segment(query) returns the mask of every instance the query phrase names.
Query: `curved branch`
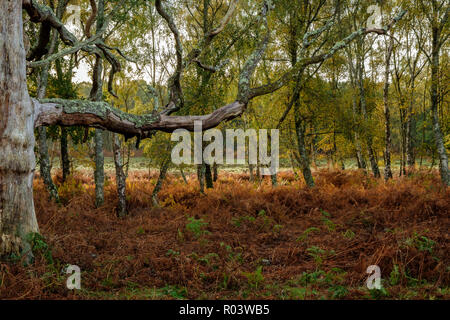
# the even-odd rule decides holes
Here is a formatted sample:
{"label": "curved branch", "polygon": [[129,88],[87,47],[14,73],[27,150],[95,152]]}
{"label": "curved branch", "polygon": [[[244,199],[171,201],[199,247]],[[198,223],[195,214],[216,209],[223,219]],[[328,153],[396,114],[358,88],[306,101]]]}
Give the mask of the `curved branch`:
{"label": "curved branch", "polygon": [[87,38],[90,38],[91,36],[91,28],[96,18],[97,14],[97,6],[95,0],[90,0],[90,3],[92,10],[91,14],[86,22],[84,32]]}
{"label": "curved branch", "polygon": [[239,0],[232,0],[232,1],[227,11],[227,12],[220,22],[218,27],[209,32],[206,36],[206,43],[211,42],[213,38],[223,31],[224,29],[231,19],[237,6],[237,4]]}
{"label": "curved branch", "polygon": [[335,53],[344,48],[355,39],[370,33],[374,33],[382,35],[387,34],[391,27],[405,15],[407,11],[406,10],[402,10],[399,15],[394,18],[387,26],[381,29],[370,29],[362,28],[352,33],[341,41],[337,42],[329,51],[312,57],[300,59],[297,63],[277,80],[275,82],[255,88],[250,89],[248,97],[251,99],[263,95],[271,93],[276,91],[285,85],[297,75],[300,70],[307,67],[307,66],[320,63],[334,56]]}
{"label": "curved branch", "polygon": [[173,116],[148,114],[144,115],[136,115],[127,113],[115,108],[104,102],[96,102],[84,100],[46,99],[39,100],[33,99],[35,107],[35,127],[42,126],[46,126],[55,124],[63,126],[82,126],[99,128],[122,134],[129,138],[134,136],[149,137],[154,130],[169,132],[182,128],[190,131],[194,131],[194,122],[201,121],[203,131],[214,127],[225,121],[238,117],[243,113],[246,107],[244,103],[237,101],[224,106],[207,115],[199,116]]}
{"label": "curved branch", "polygon": [[266,51],[268,45],[270,32],[268,27],[267,16],[269,9],[269,4],[267,0],[264,3],[261,14],[261,16],[266,33],[256,49],[249,57],[245,63],[241,72],[239,76],[238,91],[238,95],[237,99],[242,102],[247,103],[251,98],[250,80],[254,73],[257,66],[263,57]]}
{"label": "curved branch", "polygon": [[173,75],[169,79],[168,84],[170,97],[168,107],[171,106],[171,112],[177,111],[182,107],[183,103],[183,95],[181,85],[181,78],[183,71],[183,49],[181,41],[179,32],[171,15],[167,12],[166,12],[161,3],[161,0],[155,0],[155,6],[157,11],[163,18],[167,23],[170,29],[174,36],[177,61],[177,65]]}
{"label": "curved branch", "polygon": [[72,34],[56,16],[52,10],[47,6],[39,4],[34,0],[23,0],[22,5],[23,9],[27,12],[30,17],[31,21],[36,23],[39,22],[43,22],[47,23],[58,31],[63,42],[67,45],[73,46],[78,42],[76,37]]}

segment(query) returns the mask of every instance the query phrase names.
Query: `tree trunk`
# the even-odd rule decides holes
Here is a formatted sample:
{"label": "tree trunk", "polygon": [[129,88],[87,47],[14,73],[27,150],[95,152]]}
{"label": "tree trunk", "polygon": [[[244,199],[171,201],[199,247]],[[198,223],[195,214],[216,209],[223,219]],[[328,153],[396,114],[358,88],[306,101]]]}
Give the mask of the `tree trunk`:
{"label": "tree trunk", "polygon": [[58,202],[60,201],[57,188],[52,179],[51,172],[51,165],[49,157],[47,139],[46,132],[47,134],[47,128],[43,126],[38,128],[39,150],[39,154],[40,174],[49,193],[51,198]]}
{"label": "tree trunk", "polygon": [[61,127],[61,137],[60,146],[61,160],[62,174],[63,182],[65,182],[70,174],[70,163],[68,151],[68,135],[67,128],[63,127]]}
{"label": "tree trunk", "polygon": [[257,181],[261,181],[261,172],[259,160],[257,161],[256,170],[256,177]]}
{"label": "tree trunk", "polygon": [[212,176],[211,167],[209,164],[205,164],[205,174],[206,188],[210,189],[213,188],[213,180]]}
{"label": "tree trunk", "polygon": [[389,81],[390,61],[393,49],[393,38],[390,38],[389,46],[387,49],[386,56],[385,75],[384,98],[384,105],[385,127],[385,155],[384,153],[385,160],[385,164],[384,177],[385,181],[386,181],[393,177],[391,169],[391,135],[390,120],[389,97]]}
{"label": "tree trunk", "polygon": [[180,173],[185,184],[187,185],[188,183],[187,179],[185,175],[182,167],[179,168],[180,172]]}
{"label": "tree trunk", "polygon": [[[97,207],[102,206],[104,202],[104,181],[105,177],[104,172],[103,135],[103,131],[99,129],[95,129],[95,134],[94,138],[95,144],[95,170],[94,174],[95,186],[95,203]],[[96,58],[93,73],[93,83],[90,95],[91,101],[103,101],[103,87],[102,74],[103,68],[102,57],[96,54]],[[98,0],[98,10],[96,26],[97,33],[102,28],[104,21],[104,0]]]}
{"label": "tree trunk", "polygon": [[277,186],[277,173],[273,174],[272,173],[271,178],[272,186],[275,187]]}
{"label": "tree trunk", "polygon": [[156,184],[154,189],[152,193],[152,199],[153,205],[157,207],[159,206],[158,195],[162,187],[162,184],[166,176],[170,163],[170,158],[166,158],[163,162],[160,169],[160,173]]}
{"label": "tree trunk", "polygon": [[254,165],[252,164],[248,164],[249,170],[249,180],[250,182],[254,182]]}
{"label": "tree trunk", "polygon": [[416,125],[415,116],[413,112],[414,96],[414,80],[412,80],[411,91],[410,103],[409,105],[407,118],[406,129],[406,162],[409,168],[409,169],[413,169],[415,165],[414,139],[415,133],[415,129]]}
{"label": "tree trunk", "polygon": [[[359,90],[361,111],[364,119],[366,122],[368,119],[368,115],[366,105],[366,98],[364,84],[364,57],[361,57],[361,55],[358,55],[358,84]],[[373,138],[371,132],[368,132],[366,138],[367,150],[373,174],[376,178],[380,177],[380,174],[377,162],[374,153],[373,146],[372,148],[373,142]],[[362,45],[362,39],[357,43]]]}
{"label": "tree trunk", "polygon": [[197,177],[199,182],[200,192],[203,193],[204,193],[205,187],[205,172],[206,168],[204,163],[202,164],[197,165]]}
{"label": "tree trunk", "polygon": [[116,175],[116,181],[118,196],[118,201],[117,214],[119,217],[123,217],[127,215],[126,191],[126,177],[123,168],[124,167],[121,154],[121,145],[117,134],[113,134],[113,147],[114,159]]}
{"label": "tree trunk", "polygon": [[103,206],[104,200],[104,182],[105,178],[104,171],[104,164],[103,141],[103,130],[95,129],[95,137],[94,135],[95,143],[95,168],[94,172],[95,188],[95,203],[97,207]]}
{"label": "tree trunk", "polygon": [[[400,107],[400,122],[401,126],[400,130],[402,131],[400,132],[401,138],[401,143],[400,148],[401,146],[400,161],[400,169],[399,176],[406,175],[406,140],[407,142],[406,135],[406,114],[405,110]],[[401,106],[403,106],[402,97],[401,100]]]}
{"label": "tree trunk", "polygon": [[298,99],[294,103],[295,125],[296,132],[297,138],[297,143],[298,151],[300,159],[300,164],[305,182],[307,186],[311,188],[315,186],[314,179],[313,179],[310,167],[308,154],[305,146],[304,135],[304,129],[302,125],[302,121],[299,108],[299,103]]}
{"label": "tree trunk", "polygon": [[213,180],[215,183],[218,179],[218,167],[217,163],[214,162],[213,167]]}
{"label": "tree trunk", "polygon": [[28,93],[26,80],[25,55],[22,27],[22,1],[0,1],[0,50],[1,54],[0,63],[0,196],[0,258],[6,258],[12,254],[17,254],[21,252],[27,256],[26,261],[30,262],[32,255],[26,237],[29,233],[35,233],[39,231],[34,209],[33,194],[33,178],[35,163],[34,147],[35,143],[34,130],[34,115],[33,104]]}
{"label": "tree trunk", "polygon": [[[51,163],[49,158],[47,138],[47,128],[43,126],[38,128],[39,152],[40,174],[49,193],[51,198],[58,202],[59,202],[59,197],[57,188],[52,179],[51,170]],[[47,66],[43,66],[39,76],[39,80],[37,92],[37,98],[41,99],[45,98],[47,89],[49,72],[49,65],[45,65]],[[55,50],[57,40],[57,36],[56,32],[53,32],[49,50],[47,55],[51,55]]]}
{"label": "tree trunk", "polygon": [[431,97],[431,105],[433,129],[435,141],[440,162],[439,164],[441,179],[444,185],[450,186],[450,174],[448,166],[448,158],[444,144],[442,132],[440,127],[438,111],[439,97],[438,87],[439,83],[440,53],[440,45],[441,41],[440,36],[441,36],[439,26],[433,26],[432,35],[433,38],[432,43],[432,55],[431,78],[431,87],[430,91]]}

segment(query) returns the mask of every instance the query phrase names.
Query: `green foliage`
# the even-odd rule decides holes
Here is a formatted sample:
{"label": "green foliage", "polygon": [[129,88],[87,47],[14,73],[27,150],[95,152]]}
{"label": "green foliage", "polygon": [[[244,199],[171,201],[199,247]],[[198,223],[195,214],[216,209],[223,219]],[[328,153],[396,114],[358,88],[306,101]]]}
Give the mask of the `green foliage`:
{"label": "green foliage", "polygon": [[399,270],[399,269],[398,265],[394,265],[393,268],[393,269],[390,274],[389,281],[392,286],[396,285],[400,282],[401,274]]}
{"label": "green foliage", "polygon": [[232,218],[232,222],[236,227],[240,227],[242,224],[242,223],[246,221],[253,222],[257,219],[256,218],[251,216],[241,216],[243,217],[236,218]]}
{"label": "green foliage", "polygon": [[346,231],[342,233],[344,237],[351,240],[352,239],[355,237],[355,233],[352,230],[348,229]]}
{"label": "green foliage", "polygon": [[188,220],[189,221],[186,225],[186,229],[190,232],[197,238],[201,237],[201,236],[209,234],[210,232],[204,229],[208,226],[208,223],[203,220],[202,218],[198,219],[196,219],[193,217],[189,217]]}
{"label": "green foliage", "polygon": [[312,246],[312,247],[306,249],[307,252],[309,256],[311,256],[314,260],[317,266],[319,266],[322,264],[324,256],[325,256],[326,252],[326,251],[316,246]]}
{"label": "green foliage", "polygon": [[250,273],[248,272],[243,272],[243,274],[247,279],[248,283],[251,288],[257,289],[260,284],[264,281],[264,277],[262,273],[262,266],[258,266],[256,270],[255,271]]}
{"label": "green foliage", "polygon": [[301,236],[296,239],[297,242],[302,242],[304,241],[309,237],[307,236],[313,232],[320,232],[320,229],[319,229],[315,227],[311,227],[307,229],[306,229]]}
{"label": "green foliage", "polygon": [[52,264],[54,263],[51,249],[50,248],[46,242],[44,237],[38,233],[29,233],[26,237],[26,241],[30,244],[31,248],[32,251],[35,256],[38,254],[42,255],[45,259],[48,264]]}
{"label": "green foliage", "polygon": [[182,300],[186,298],[187,293],[187,289],[185,287],[181,287],[168,285],[159,290],[162,295],[170,296],[171,297],[175,299]]}
{"label": "green foliage", "polygon": [[420,251],[426,251],[430,253],[431,254],[435,245],[435,242],[425,236],[422,236],[414,232],[413,236],[408,238],[405,240],[405,244],[408,246],[417,248]]}
{"label": "green foliage", "polygon": [[178,251],[174,251],[173,249],[169,249],[166,254],[166,256],[179,256],[180,254],[180,252]]}
{"label": "green foliage", "polygon": [[340,285],[336,285],[329,288],[329,292],[331,293],[331,297],[334,299],[338,299],[343,298],[349,293],[347,288],[343,286]]}
{"label": "green foliage", "polygon": [[382,289],[371,289],[369,290],[370,296],[372,299],[377,300],[384,299],[388,297],[390,295],[387,289],[383,287],[380,288]]}

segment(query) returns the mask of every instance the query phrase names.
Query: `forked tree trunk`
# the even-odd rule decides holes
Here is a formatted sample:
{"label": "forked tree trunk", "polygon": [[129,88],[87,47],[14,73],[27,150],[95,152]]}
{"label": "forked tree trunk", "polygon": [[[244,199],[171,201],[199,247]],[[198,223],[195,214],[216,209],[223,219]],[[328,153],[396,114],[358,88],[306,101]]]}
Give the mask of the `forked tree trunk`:
{"label": "forked tree trunk", "polygon": [[17,254],[21,251],[31,257],[30,248],[26,241],[26,235],[30,233],[39,232],[34,209],[33,194],[33,178],[35,163],[34,147],[35,143],[34,132],[34,112],[33,104],[27,90],[25,60],[25,53],[23,41],[22,10],[22,1],[0,1],[0,117],[0,257],[8,256],[13,253]]}

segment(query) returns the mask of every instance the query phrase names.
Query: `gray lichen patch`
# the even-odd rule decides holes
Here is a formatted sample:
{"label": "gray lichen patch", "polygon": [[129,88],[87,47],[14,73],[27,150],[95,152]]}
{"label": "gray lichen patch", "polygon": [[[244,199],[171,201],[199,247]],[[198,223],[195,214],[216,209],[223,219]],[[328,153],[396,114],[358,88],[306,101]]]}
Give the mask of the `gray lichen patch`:
{"label": "gray lichen patch", "polygon": [[137,115],[126,113],[119,109],[113,107],[106,102],[95,102],[87,100],[70,100],[60,99],[54,98],[56,99],[43,99],[39,101],[42,103],[53,103],[57,105],[57,107],[62,107],[64,112],[64,113],[73,114],[77,113],[84,114],[93,114],[105,120],[107,119],[109,114],[113,114],[121,120],[133,123],[136,128],[140,128],[144,126],[155,122],[158,120],[158,116],[153,115],[149,114],[145,115]]}

